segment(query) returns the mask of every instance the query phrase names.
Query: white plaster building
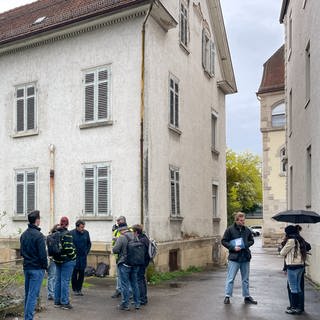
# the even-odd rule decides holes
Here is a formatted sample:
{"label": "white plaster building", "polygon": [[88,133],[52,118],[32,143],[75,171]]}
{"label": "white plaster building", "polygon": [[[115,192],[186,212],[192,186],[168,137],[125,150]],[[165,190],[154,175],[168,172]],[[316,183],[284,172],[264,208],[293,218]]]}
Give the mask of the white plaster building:
{"label": "white plaster building", "polygon": [[[318,55],[320,47],[319,35],[320,27],[318,21],[320,10],[320,2],[307,0],[301,1],[295,1],[283,0],[280,17],[280,21],[285,27],[285,54],[286,76],[285,87],[287,119],[288,183],[288,208],[310,210],[320,213],[320,169],[319,165],[320,153],[320,114],[319,110],[320,96],[319,88],[320,84],[319,74],[320,68],[320,59]],[[319,257],[320,253],[320,224],[310,225],[302,225],[304,238],[312,244],[312,255],[310,259],[310,265],[307,269],[308,275],[315,281],[320,283]]]}
{"label": "white plaster building", "polygon": [[284,46],[281,46],[264,64],[264,70],[257,96],[260,102],[261,109],[260,128],[262,133],[263,157],[262,175],[263,183],[263,231],[262,238],[264,247],[277,247],[282,240],[284,231],[285,223],[280,223],[272,219],[273,216],[281,211],[286,210],[286,171],[287,165],[285,127],[286,119],[284,97]]}
{"label": "white plaster building", "polygon": [[[109,262],[111,228],[117,216],[126,215],[129,224],[143,223],[148,233],[160,243],[160,253],[157,259],[158,269],[165,270],[220,261],[219,238],[226,226],[225,165],[225,95],[237,92],[219,0],[202,1],[174,0],[152,1],[148,0],[88,1],[79,0],[61,1],[41,0],[0,15],[0,67],[2,79],[0,86],[1,125],[0,210],[7,213],[2,219],[6,226],[1,232],[2,237],[18,239],[17,230],[26,228],[26,213],[36,207],[41,211],[43,233],[63,215],[69,216],[72,226],[78,217],[85,220],[93,242],[93,252]],[[16,241],[9,241],[11,247],[16,248]]]}

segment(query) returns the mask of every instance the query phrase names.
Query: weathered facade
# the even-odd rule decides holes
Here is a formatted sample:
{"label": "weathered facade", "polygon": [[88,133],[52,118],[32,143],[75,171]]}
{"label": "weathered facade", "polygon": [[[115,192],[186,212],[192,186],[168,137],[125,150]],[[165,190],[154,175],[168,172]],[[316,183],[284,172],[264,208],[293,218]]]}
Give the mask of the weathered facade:
{"label": "weathered facade", "polygon": [[[318,55],[320,45],[318,17],[320,13],[320,3],[316,1],[291,1],[287,0],[282,2],[282,8],[279,21],[285,25],[285,93],[287,116],[287,128],[286,132],[288,160],[288,180],[287,184],[288,198],[288,208],[310,210],[320,213],[320,183],[319,179],[320,175],[319,159],[320,155],[320,144],[319,140],[320,130],[320,114],[319,110],[320,94],[318,89],[320,84],[319,74],[320,68],[320,61]],[[320,225],[303,224],[302,236],[311,243],[312,253],[307,270],[308,275],[315,281],[320,283],[319,257],[320,253]]]}
{"label": "weathered facade", "polygon": [[261,109],[260,126],[262,134],[263,144],[263,166],[262,170],[263,186],[263,246],[268,247],[276,247],[283,237],[283,230],[284,224],[276,221],[272,220],[272,216],[281,211],[286,210],[286,163],[287,161],[285,141],[285,123],[286,119],[284,97],[284,46],[282,46],[265,62],[263,75],[257,95],[260,102]]}
{"label": "weathered facade", "polygon": [[41,0],[0,15],[0,69],[3,80],[0,85],[1,124],[0,131],[2,146],[0,157],[0,209],[7,213],[3,219],[6,226],[1,232],[2,237],[17,239],[17,231],[26,227],[26,213],[36,207],[42,212],[42,226],[44,233],[65,214],[73,224],[79,217],[85,219],[93,241],[91,262],[103,260],[113,265],[110,261],[111,228],[117,216],[126,215],[129,224],[143,223],[148,233],[159,242],[160,252],[157,265],[163,270],[220,262],[219,237],[226,225],[225,136],[225,95],[237,91],[219,1],[140,1],[127,0],[109,1],[57,1]]}

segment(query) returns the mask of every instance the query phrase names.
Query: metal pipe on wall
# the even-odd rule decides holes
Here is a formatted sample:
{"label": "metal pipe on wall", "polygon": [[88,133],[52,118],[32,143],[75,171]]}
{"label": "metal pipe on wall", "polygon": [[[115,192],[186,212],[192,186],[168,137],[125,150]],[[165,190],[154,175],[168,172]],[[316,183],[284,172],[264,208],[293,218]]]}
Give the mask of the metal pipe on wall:
{"label": "metal pipe on wall", "polygon": [[54,212],[54,208],[55,210],[54,203],[54,186],[55,164],[55,146],[52,144],[49,145],[50,159],[50,226],[49,224],[50,229],[53,227],[54,223],[54,217],[55,219]]}

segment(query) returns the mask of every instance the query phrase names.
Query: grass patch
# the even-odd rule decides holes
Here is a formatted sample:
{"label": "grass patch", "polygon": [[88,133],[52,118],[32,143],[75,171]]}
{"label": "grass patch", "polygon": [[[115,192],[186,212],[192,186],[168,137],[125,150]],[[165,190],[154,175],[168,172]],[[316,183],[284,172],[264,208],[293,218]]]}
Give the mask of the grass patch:
{"label": "grass patch", "polygon": [[148,272],[147,274],[149,275],[148,280],[151,284],[156,285],[166,281],[172,280],[181,277],[189,275],[194,273],[203,271],[203,269],[199,267],[191,266],[188,269],[184,270],[180,270],[172,272],[156,272],[153,267],[153,272]]}

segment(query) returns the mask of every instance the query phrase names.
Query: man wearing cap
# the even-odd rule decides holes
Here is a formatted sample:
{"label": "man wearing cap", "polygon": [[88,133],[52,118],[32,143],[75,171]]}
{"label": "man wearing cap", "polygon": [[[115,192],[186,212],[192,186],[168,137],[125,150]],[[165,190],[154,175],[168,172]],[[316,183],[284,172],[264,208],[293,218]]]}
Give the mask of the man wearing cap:
{"label": "man wearing cap", "polygon": [[43,278],[48,265],[45,241],[45,237],[40,231],[39,224],[40,226],[40,212],[36,210],[28,214],[28,220],[29,222],[27,230],[24,231],[20,238],[20,252],[22,257],[24,258],[23,265],[25,280],[25,291],[24,314],[24,320],[32,320],[36,304],[37,299],[39,295]]}
{"label": "man wearing cap", "polygon": [[[113,234],[112,241],[112,246],[113,248],[117,240],[120,236],[121,234],[119,230],[118,229],[119,224],[123,224],[126,223],[126,217],[124,216],[119,216],[116,221],[116,223],[112,228],[112,236]],[[115,291],[111,297],[113,298],[117,298],[121,296],[121,288],[120,286],[119,271],[117,267],[116,283],[116,287]],[[115,253],[115,257],[117,261],[117,256]]]}
{"label": "man wearing cap", "polygon": [[118,225],[118,230],[121,234],[117,240],[113,249],[113,253],[117,255],[117,265],[120,278],[121,293],[122,297],[122,302],[119,306],[119,309],[121,310],[130,311],[129,305],[130,287],[132,288],[133,298],[136,310],[140,309],[140,298],[138,285],[137,278],[137,274],[140,266],[129,266],[127,263],[127,250],[128,242],[134,240],[134,234],[129,229],[126,223],[122,223]]}

